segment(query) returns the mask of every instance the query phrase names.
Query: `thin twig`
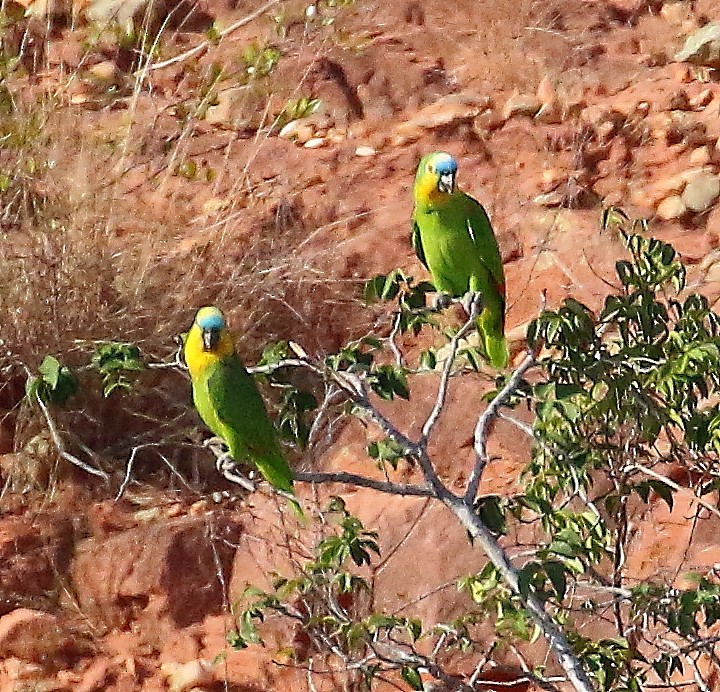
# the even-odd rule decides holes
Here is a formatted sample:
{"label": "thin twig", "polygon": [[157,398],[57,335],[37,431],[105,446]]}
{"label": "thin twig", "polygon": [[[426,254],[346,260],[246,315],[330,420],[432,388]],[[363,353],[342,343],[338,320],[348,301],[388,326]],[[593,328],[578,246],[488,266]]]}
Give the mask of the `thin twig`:
{"label": "thin twig", "polygon": [[479,418],[475,427],[474,438],[475,463],[464,499],[467,504],[472,505],[476,497],[484,469],[488,461],[487,446],[488,427],[493,418],[497,416],[498,410],[503,403],[514,393],[526,371],[535,363],[535,355],[529,350],[525,358],[508,380],[506,384],[488,405]]}
{"label": "thin twig", "polygon": [[172,58],[156,63],[148,65],[147,70],[156,70],[165,68],[188,59],[201,52],[212,45],[218,40],[224,38],[238,29],[248,24],[263,14],[274,5],[278,4],[279,0],[270,0],[243,18],[235,22],[218,33],[217,37],[214,41],[206,40],[186,51]]}
{"label": "thin twig", "polygon": [[402,313],[399,309],[395,316],[392,329],[388,337],[388,342],[391,350],[395,358],[396,365],[399,367],[404,367],[403,356],[397,344],[396,339],[400,331],[400,327],[402,318]]}
{"label": "thin twig", "polygon": [[449,345],[450,351],[446,359],[443,369],[435,403],[431,412],[423,426],[421,436],[417,444],[425,446],[434,427],[438,420],[446,401],[450,375],[456,356],[460,341],[475,323],[481,306],[482,298],[481,293],[475,293],[472,297],[470,305],[470,314],[468,319],[462,327],[452,338]]}
{"label": "thin twig", "polygon": [[60,457],[92,475],[109,482],[109,476],[103,471],[87,464],[77,457],[66,450],[65,445],[59,433],[54,420],[48,408],[36,391],[35,396],[36,400],[44,415],[51,437]]}
{"label": "thin twig", "polygon": [[[664,483],[676,491],[682,491],[683,487],[676,483],[669,478],[647,467],[634,463],[624,468],[627,471],[636,470]],[[701,498],[691,494],[690,500],[700,505],[720,518],[720,511],[714,506]]]}

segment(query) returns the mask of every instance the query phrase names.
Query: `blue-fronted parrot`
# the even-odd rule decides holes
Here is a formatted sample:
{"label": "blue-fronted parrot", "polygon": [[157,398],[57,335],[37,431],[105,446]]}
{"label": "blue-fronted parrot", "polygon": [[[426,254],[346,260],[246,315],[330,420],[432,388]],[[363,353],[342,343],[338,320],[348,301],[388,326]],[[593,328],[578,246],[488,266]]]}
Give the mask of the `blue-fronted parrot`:
{"label": "blue-fronted parrot", "polygon": [[482,310],[477,321],[481,344],[492,366],[499,368],[507,367],[508,349],[504,333],[505,309],[505,281],[501,254],[488,216],[481,204],[456,186],[457,162],[451,155],[443,152],[435,152],[423,157],[417,169],[414,186],[414,201],[412,243],[418,257],[430,272],[436,291],[458,298],[470,292],[482,293]]}
{"label": "blue-fronted parrot", "polygon": [[269,418],[255,382],[235,351],[234,341],[222,312],[217,307],[202,307],[197,313],[192,326],[184,340],[183,355],[191,377],[194,404],[202,419],[212,432],[225,442],[234,461],[255,466],[272,487],[293,494],[293,477],[292,472],[280,449],[275,429]]}

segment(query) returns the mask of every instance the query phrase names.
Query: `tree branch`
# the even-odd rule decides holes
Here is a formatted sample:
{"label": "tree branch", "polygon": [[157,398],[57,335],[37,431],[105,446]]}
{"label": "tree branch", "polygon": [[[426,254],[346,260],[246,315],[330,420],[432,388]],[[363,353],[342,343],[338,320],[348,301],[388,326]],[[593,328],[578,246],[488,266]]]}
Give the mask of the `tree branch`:
{"label": "tree branch", "polygon": [[505,385],[488,405],[479,418],[475,427],[474,438],[475,463],[464,499],[467,504],[472,505],[475,500],[485,467],[488,463],[487,444],[488,429],[491,420],[497,416],[500,407],[516,390],[524,374],[535,362],[535,356],[529,350],[524,360],[514,372]]}
{"label": "tree branch", "polygon": [[450,342],[450,350],[444,365],[435,403],[431,412],[422,428],[422,433],[418,445],[425,446],[440,415],[445,404],[449,383],[450,374],[455,360],[460,341],[475,323],[479,312],[482,300],[481,294],[476,293],[471,296],[470,313],[467,321],[462,327],[452,338]]}
{"label": "tree branch", "polygon": [[511,564],[505,552],[481,520],[466,501],[449,493],[439,498],[453,513],[482,549],[499,572],[503,579],[520,599],[524,607],[542,631],[569,680],[577,692],[594,692],[593,686],[580,661],[573,651],[561,629],[545,610],[543,604],[531,593],[524,595],[520,590],[518,572]]}
{"label": "tree branch", "polygon": [[385,493],[404,496],[435,497],[435,493],[432,488],[423,486],[380,481],[356,474],[343,472],[309,472],[295,471],[294,476],[294,481],[313,483],[340,483],[373,489]]}

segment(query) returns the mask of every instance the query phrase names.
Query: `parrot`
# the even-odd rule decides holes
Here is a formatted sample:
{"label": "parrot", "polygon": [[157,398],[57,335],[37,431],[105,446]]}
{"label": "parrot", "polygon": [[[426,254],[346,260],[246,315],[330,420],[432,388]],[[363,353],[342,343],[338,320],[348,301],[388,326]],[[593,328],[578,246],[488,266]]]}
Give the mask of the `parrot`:
{"label": "parrot", "polygon": [[[191,377],[193,402],[202,420],[227,446],[234,461],[256,466],[264,478],[275,488],[293,496],[293,474],[281,451],[276,434],[254,380],[245,368],[235,349],[234,341],[221,310],[211,305],[198,309],[193,323],[183,342],[183,356]],[[299,506],[294,503],[292,508],[299,511]]]}
{"label": "parrot", "polygon": [[506,368],[509,356],[507,344],[504,334],[505,310],[505,281],[501,254],[488,216],[481,203],[456,187],[457,162],[449,153],[435,152],[424,156],[419,163],[413,188],[414,206],[412,217],[412,244],[419,260],[430,271],[436,291],[457,298],[473,292],[482,293],[482,307],[477,323],[481,344],[491,365],[496,368]]}

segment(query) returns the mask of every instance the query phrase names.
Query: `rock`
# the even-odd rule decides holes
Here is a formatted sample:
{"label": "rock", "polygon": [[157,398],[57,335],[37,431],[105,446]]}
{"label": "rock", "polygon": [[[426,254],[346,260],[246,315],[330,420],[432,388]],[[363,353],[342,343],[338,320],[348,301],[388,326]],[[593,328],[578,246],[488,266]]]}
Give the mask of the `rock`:
{"label": "rock", "polygon": [[689,157],[690,163],[696,166],[704,166],[711,162],[711,152],[709,146],[705,145],[693,150]]}
{"label": "rock", "polygon": [[675,61],[682,62],[689,62],[694,64],[717,68],[720,67],[720,22],[710,22],[687,37],[683,47],[674,57]]}
{"label": "rock", "polygon": [[720,178],[715,174],[708,171],[701,171],[689,179],[682,194],[682,200],[689,210],[696,212],[701,212],[706,210],[713,204],[720,194]]}
{"label": "rock", "polygon": [[355,155],[361,157],[365,157],[374,156],[377,152],[373,147],[367,146],[358,146],[355,151]]}
{"label": "rock", "polygon": [[233,89],[226,89],[217,94],[214,104],[208,107],[205,114],[205,121],[211,124],[229,124],[232,118],[231,112],[237,96],[237,90]]}
{"label": "rock", "polygon": [[106,60],[91,66],[88,71],[90,75],[94,78],[102,81],[115,83],[120,80],[121,75],[117,65],[114,61]]}
{"label": "rock", "polygon": [[565,200],[565,196],[556,190],[551,192],[536,196],[533,201],[537,204],[547,207],[554,207],[561,206]]}
{"label": "rock", "polygon": [[57,589],[58,579],[65,579],[73,551],[74,533],[72,523],[69,517],[56,511],[27,513],[22,517],[5,516],[0,527],[0,592],[3,598],[0,602],[0,614],[4,614],[18,605],[32,601],[34,605],[53,606],[53,600],[48,595]]}
{"label": "rock", "polygon": [[505,121],[500,113],[493,109],[486,109],[475,118],[472,125],[474,133],[483,138],[487,133],[502,127]]}
{"label": "rock", "polygon": [[541,178],[540,188],[543,193],[547,193],[552,191],[558,187],[563,182],[567,181],[567,173],[557,168],[547,168],[542,171]]}
{"label": "rock", "polygon": [[166,663],[161,666],[161,672],[167,679],[170,692],[185,692],[199,686],[211,684],[214,680],[213,669],[212,663],[201,659],[197,659],[186,663]]}
{"label": "rock", "polygon": [[[240,524],[224,515],[211,513],[204,516],[185,517],[177,519],[162,519],[100,538],[89,538],[77,543],[75,559],[71,569],[72,582],[78,606],[87,617],[114,626],[122,626],[131,619],[143,623],[149,635],[166,620],[174,627],[185,627],[221,610],[224,595],[218,568],[228,575],[234,552],[232,546],[240,534]],[[210,535],[218,537],[213,542]]]}
{"label": "rock", "polygon": [[558,100],[557,91],[552,79],[547,74],[541,79],[536,92],[538,98],[542,104],[546,104],[554,102]]}
{"label": "rock", "polygon": [[12,656],[22,660],[43,664],[48,663],[56,664],[59,658],[77,651],[79,642],[73,634],[56,616],[46,612],[24,608],[19,608],[0,618],[0,657],[4,658]]}
{"label": "rock", "polygon": [[680,218],[687,212],[687,208],[682,198],[677,195],[673,195],[662,200],[658,206],[656,212],[658,217],[663,220],[671,220]]}
{"label": "rock", "polygon": [[561,105],[558,101],[551,101],[543,104],[539,110],[535,115],[535,121],[545,124],[557,124],[562,122],[563,118],[563,113]]}
{"label": "rock", "polygon": [[309,149],[316,149],[325,146],[327,140],[323,137],[314,137],[304,143],[304,148]]}
{"label": "rock", "polygon": [[315,131],[311,125],[307,123],[302,123],[295,128],[294,135],[294,141],[299,145],[304,145],[314,137]]}
{"label": "rock", "polygon": [[301,120],[292,120],[283,126],[278,133],[278,137],[282,139],[292,139],[295,135],[298,128],[301,124]]}
{"label": "rock", "polygon": [[516,115],[534,117],[541,108],[542,104],[539,98],[535,95],[522,94],[517,91],[515,91],[506,102],[503,108],[502,113],[503,119],[506,121]]}
{"label": "rock", "polygon": [[712,89],[706,88],[688,100],[689,107],[693,110],[698,111],[703,109],[712,101],[714,94]]}

